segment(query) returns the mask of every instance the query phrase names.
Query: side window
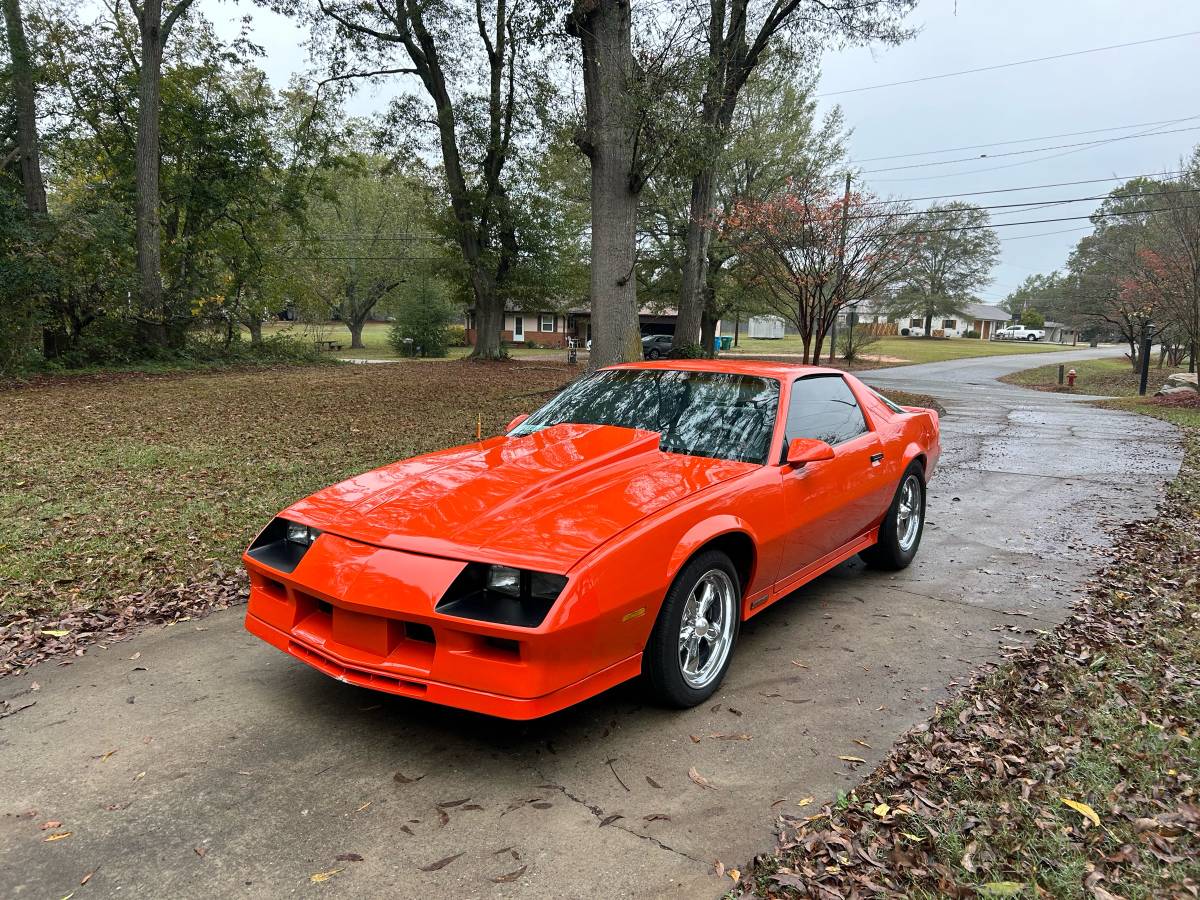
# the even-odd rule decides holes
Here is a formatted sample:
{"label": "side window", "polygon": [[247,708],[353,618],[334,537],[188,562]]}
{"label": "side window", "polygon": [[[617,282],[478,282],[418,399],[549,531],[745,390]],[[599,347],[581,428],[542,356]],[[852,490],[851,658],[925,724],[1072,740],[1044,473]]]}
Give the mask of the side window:
{"label": "side window", "polygon": [[799,438],[819,439],[835,446],[863,434],[868,430],[864,416],[852,392],[842,377],[835,375],[823,375],[799,379],[792,386],[786,425],[786,442]]}

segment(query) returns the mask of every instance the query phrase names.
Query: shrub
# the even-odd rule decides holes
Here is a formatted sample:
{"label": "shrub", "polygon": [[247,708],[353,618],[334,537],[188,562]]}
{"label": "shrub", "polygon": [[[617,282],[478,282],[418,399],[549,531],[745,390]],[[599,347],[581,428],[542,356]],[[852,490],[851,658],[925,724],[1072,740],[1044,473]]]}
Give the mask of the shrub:
{"label": "shrub", "polygon": [[969,329],[962,334],[966,338],[972,338],[976,339],[980,338],[980,333],[973,329]]}
{"label": "shrub", "polygon": [[450,324],[446,330],[448,347],[468,347],[467,334],[467,330],[465,326],[460,324]]}
{"label": "shrub", "polygon": [[1021,319],[1021,323],[1025,328],[1040,329],[1045,327],[1045,316],[1033,309],[1027,309],[1022,314]]}
{"label": "shrub", "polygon": [[448,303],[438,295],[426,288],[422,289],[402,299],[396,307],[396,320],[389,332],[389,342],[398,355],[418,355],[426,357],[444,357],[448,355],[449,331],[453,314]]}
{"label": "shrub", "polygon": [[851,362],[859,358],[864,351],[880,339],[879,331],[868,324],[856,323],[852,328],[848,327],[839,330],[837,335],[838,351],[844,360]]}

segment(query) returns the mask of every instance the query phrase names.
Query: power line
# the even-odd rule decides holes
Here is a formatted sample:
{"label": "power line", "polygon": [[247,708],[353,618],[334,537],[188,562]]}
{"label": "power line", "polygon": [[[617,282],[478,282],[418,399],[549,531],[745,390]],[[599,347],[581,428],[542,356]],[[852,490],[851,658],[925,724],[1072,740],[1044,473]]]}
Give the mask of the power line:
{"label": "power line", "polygon": [[[915,181],[932,180],[956,177],[1016,167],[1053,159],[1081,152],[1090,148],[1086,146],[1074,149],[1070,149],[1029,160],[977,169],[945,174],[898,178],[876,179],[886,182]],[[1120,139],[1150,134],[1169,133],[1164,131],[1158,132],[1151,130],[1146,132],[1141,132],[1136,135],[1124,136]],[[1101,146],[1117,139],[1111,139],[1090,146]]]}
{"label": "power line", "polygon": [[[980,160],[1024,155],[1068,148],[1086,148],[1100,146],[1120,141],[1145,137],[1180,133],[1200,130],[1200,125],[1184,128],[1146,132],[1120,136],[1099,140],[1056,145],[968,157],[962,157],[954,159],[887,167],[871,170],[865,170],[860,174],[870,174],[882,172],[908,170]],[[1192,116],[1177,121],[1186,121],[1200,118],[1200,116]]]}
{"label": "power line", "polygon": [[1002,69],[1100,52],[1137,46],[1198,35],[1200,31],[1190,31],[1181,33],[1124,43],[1093,48],[981,67],[947,73],[926,76],[905,80],[821,93],[815,96],[819,97],[836,96],[890,87],[920,83],[982,72]]}
{"label": "power line", "polygon": [[861,163],[913,157],[948,152],[955,152],[1043,140],[1086,135],[1119,130],[1167,125],[1189,120],[1196,117],[1185,117],[1176,119],[1153,122],[1136,123],[1125,125],[1025,138],[940,149],[866,158],[849,161],[853,163]]}
{"label": "power line", "polygon": [[911,231],[906,233],[911,235],[930,234],[958,231],[969,231],[1034,224],[1050,223],[1085,220],[1127,215],[1139,215],[1148,213],[1200,209],[1200,205],[1192,206],[1171,206],[1124,212],[1096,213],[1085,216],[1074,216],[1001,223],[985,225],[949,227]]}
{"label": "power line", "polygon": [[1136,178],[1169,178],[1173,175],[1183,175],[1183,170],[1179,169],[1174,172],[1145,172],[1138,175],[1111,175],[1107,178],[1090,178],[1079,181],[1057,181],[1044,185],[1027,185],[1020,187],[995,187],[987,191],[961,191],[957,193],[943,193],[933,194],[929,197],[911,197],[905,198],[911,203],[917,203],[921,200],[944,200],[956,197],[976,197],[984,193],[1013,193],[1017,191],[1040,191],[1047,187],[1073,187],[1077,185],[1097,185],[1104,181],[1132,181]]}
{"label": "power line", "polygon": [[[1083,197],[1033,201],[1022,203],[997,204],[977,206],[972,208],[983,210],[1012,209],[1014,214],[1060,205],[1083,202],[1113,199],[1135,199],[1143,197],[1166,196],[1181,194],[1200,193],[1200,188],[1180,188],[1163,191],[1119,194],[1113,193]],[[849,216],[850,220],[861,219],[920,216],[940,211],[935,209],[923,209],[885,213],[878,213]]]}
{"label": "power line", "polygon": [[1092,230],[1090,226],[1083,226],[1079,227],[1024,235],[1001,237],[1001,241],[1009,241],[1026,239],[1060,234]]}

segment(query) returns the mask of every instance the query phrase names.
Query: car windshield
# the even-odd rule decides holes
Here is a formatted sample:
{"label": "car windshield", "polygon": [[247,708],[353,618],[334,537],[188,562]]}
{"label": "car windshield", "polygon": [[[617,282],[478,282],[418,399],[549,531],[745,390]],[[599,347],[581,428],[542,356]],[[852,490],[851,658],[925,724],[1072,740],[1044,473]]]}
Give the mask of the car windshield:
{"label": "car windshield", "polygon": [[661,435],[660,448],[667,452],[765,464],[774,426],[780,389],[777,380],[739,374],[672,370],[613,369],[600,371],[575,382],[510,433],[519,437],[553,425],[565,423],[611,425],[657,432]]}

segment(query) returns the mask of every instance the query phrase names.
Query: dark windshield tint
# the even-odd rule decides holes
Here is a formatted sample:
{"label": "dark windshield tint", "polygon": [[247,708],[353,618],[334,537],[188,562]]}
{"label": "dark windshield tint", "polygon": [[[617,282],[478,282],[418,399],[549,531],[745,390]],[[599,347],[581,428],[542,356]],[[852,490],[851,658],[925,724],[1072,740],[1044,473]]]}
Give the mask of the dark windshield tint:
{"label": "dark windshield tint", "polygon": [[601,371],[577,381],[510,433],[514,436],[526,435],[552,425],[566,423],[611,425],[660,432],[662,451],[765,464],[776,415],[779,387],[776,380],[737,374],[662,370],[617,369]]}
{"label": "dark windshield tint", "polygon": [[786,438],[789,442],[798,438],[810,438],[824,441],[832,446],[850,440],[867,431],[865,419],[852,392],[841,376],[812,376],[796,381],[792,387],[786,426]]}

